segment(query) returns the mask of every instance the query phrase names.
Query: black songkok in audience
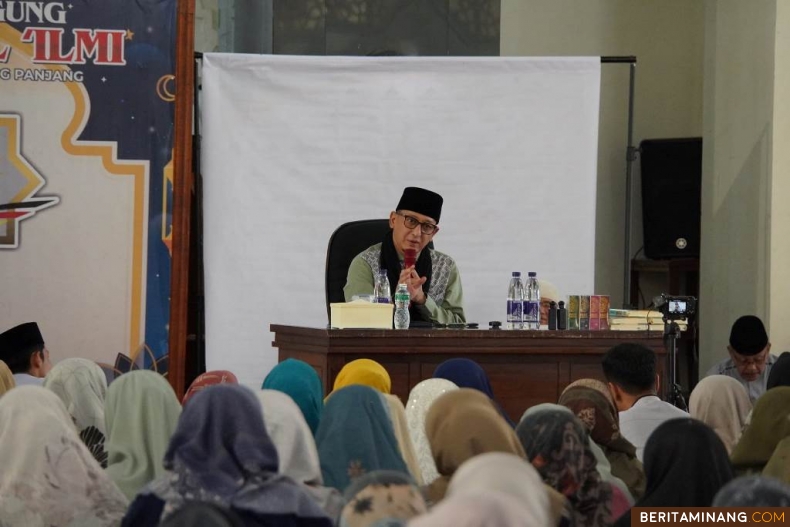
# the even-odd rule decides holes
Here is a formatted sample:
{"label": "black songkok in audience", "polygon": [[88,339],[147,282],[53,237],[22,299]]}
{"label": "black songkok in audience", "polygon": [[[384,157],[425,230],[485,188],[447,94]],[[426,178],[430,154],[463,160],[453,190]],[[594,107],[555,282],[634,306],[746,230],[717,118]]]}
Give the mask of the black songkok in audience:
{"label": "black songkok in audience", "polygon": [[752,315],[743,316],[736,320],[732,327],[729,342],[731,347],[739,354],[749,356],[758,354],[768,345],[769,339],[762,321],[757,317]]}
{"label": "black songkok in audience", "polygon": [[44,346],[44,340],[36,322],[28,322],[16,326],[0,334],[0,359],[7,363],[12,363],[15,356],[26,351],[35,346]]}

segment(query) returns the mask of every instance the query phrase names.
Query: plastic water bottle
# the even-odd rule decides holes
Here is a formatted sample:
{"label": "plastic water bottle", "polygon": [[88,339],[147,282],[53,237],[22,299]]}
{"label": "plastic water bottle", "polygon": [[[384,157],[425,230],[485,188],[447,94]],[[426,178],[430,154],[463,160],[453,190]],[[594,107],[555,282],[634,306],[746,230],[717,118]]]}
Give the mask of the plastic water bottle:
{"label": "plastic water bottle", "polygon": [[410,322],[409,306],[410,298],[409,292],[406,284],[399,284],[394,297],[395,304],[394,321],[394,329],[408,329]]}
{"label": "plastic water bottle", "polygon": [[376,303],[390,304],[392,300],[391,298],[390,285],[386,269],[381,269],[375,279],[374,292],[374,298]]}
{"label": "plastic water bottle", "polygon": [[536,272],[529,272],[527,281],[524,290],[524,305],[523,309],[524,325],[524,329],[535,330],[540,329],[540,294],[539,283],[536,276]]}
{"label": "plastic water bottle", "polygon": [[512,277],[509,283],[507,299],[506,329],[515,330],[522,329],[523,315],[524,288],[520,272],[513,272]]}

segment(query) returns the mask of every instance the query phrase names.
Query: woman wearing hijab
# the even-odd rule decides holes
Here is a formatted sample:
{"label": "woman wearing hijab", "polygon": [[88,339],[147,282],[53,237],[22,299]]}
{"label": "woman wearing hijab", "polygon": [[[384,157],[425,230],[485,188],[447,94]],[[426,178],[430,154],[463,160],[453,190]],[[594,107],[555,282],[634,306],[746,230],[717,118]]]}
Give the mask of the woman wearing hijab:
{"label": "woman wearing hijab", "polygon": [[10,390],[16,386],[13,374],[4,361],[0,361],[0,397]]}
{"label": "woman wearing hijab", "polygon": [[746,476],[734,479],[722,487],[716,495],[712,503],[712,507],[790,507],[790,485],[769,477],[755,476]]}
{"label": "woman wearing hijab", "polygon": [[345,495],[347,503],[342,512],[340,527],[371,527],[386,521],[392,522],[405,521],[427,512],[427,507],[423,497],[414,481],[408,476],[399,472],[387,471],[375,471],[364,475],[353,482],[346,490]]}
{"label": "woman wearing hijab", "polygon": [[701,379],[690,395],[689,404],[690,416],[703,422],[712,428],[722,440],[729,454],[732,451],[746,423],[747,418],[752,410],[752,404],[748,393],[742,383],[731,377],[720,375],[713,375]]}
{"label": "woman wearing hijab", "polygon": [[0,458],[2,465],[0,472],[0,521],[4,525],[40,527],[89,525],[102,527],[118,525],[128,503],[125,497],[108,477],[77,435],[72,419],[60,399],[51,391],[35,386],[22,386],[14,389],[0,399]]}
{"label": "woman wearing hijab", "polygon": [[337,520],[345,503],[338,489],[324,486],[317,449],[313,435],[295,403],[287,394],[274,390],[261,390],[256,394],[261,404],[267,433],[274,444],[278,453],[279,463],[279,473],[286,476],[303,485],[309,494],[331,519]]}
{"label": "woman wearing hijab", "polygon": [[551,505],[548,491],[540,476],[532,465],[521,457],[507,453],[493,452],[479,455],[465,462],[452,477],[447,492],[448,500],[458,494],[472,495],[492,491],[507,495],[519,501],[529,512],[534,525],[557,525],[556,519],[552,518]]}
{"label": "woman wearing hijab", "polygon": [[523,446],[529,460],[547,484],[567,497],[573,509],[571,524],[575,527],[598,527],[610,524],[612,519],[612,487],[607,483],[603,482],[596,468],[596,460],[588,445],[587,432],[583,424],[570,412],[559,410],[543,410],[525,416],[516,428],[516,432]]}
{"label": "woman wearing hijab", "polygon": [[766,391],[778,386],[790,386],[790,352],[784,352],[777,358],[772,367],[767,380]]}
{"label": "woman wearing hijab", "polygon": [[378,392],[368,386],[351,385],[334,392],[328,397],[316,437],[316,443],[325,484],[343,492],[354,479],[375,470],[393,470],[408,474],[408,470],[400,452],[390,419]]}
{"label": "woman wearing hijab", "polygon": [[298,406],[314,437],[320,422],[323,410],[324,389],[321,381],[315,369],[305,362],[295,359],[287,359],[273,368],[265,379],[262,386],[263,390],[276,390],[287,394]]}
{"label": "woman wearing hijab", "polygon": [[447,393],[438,398],[428,411],[425,424],[426,433],[440,477],[433,481],[425,490],[429,503],[433,505],[444,499],[450,479],[462,464],[475,456],[488,452],[501,452],[513,454],[524,458],[524,451],[512,428],[507,424],[494,406],[490,398],[475,389],[462,388]]}
{"label": "woman wearing hijab", "polygon": [[437,366],[432,377],[451,381],[460,388],[468,388],[477,390],[483,393],[489,397],[494,405],[511,427],[515,427],[515,423],[510,418],[504,411],[496,400],[487,375],[481,366],[472,360],[463,358],[456,358],[445,361]]}
{"label": "woman wearing hijab", "polygon": [[425,431],[425,419],[430,407],[439,396],[449,391],[459,389],[454,383],[445,379],[426,379],[417,384],[411,391],[406,409],[406,417],[410,436],[415,449],[423,483],[425,485],[432,483],[439,475]]}
{"label": "woman wearing hijab", "polygon": [[[654,431],[647,441],[644,454],[644,463],[647,479],[647,488],[644,496],[636,503],[635,507],[709,507],[718,491],[734,477],[724,444],[712,429],[698,420],[686,418],[679,418],[664,422]],[[620,517],[615,524],[619,527],[631,525],[630,510]]]}
{"label": "woman wearing hijab", "polygon": [[520,501],[500,492],[487,491],[479,493],[471,494],[460,493],[447,498],[435,507],[427,514],[418,517],[408,523],[408,527],[553,527],[548,523],[539,523],[533,511]]}
{"label": "woman wearing hijab", "polygon": [[356,384],[370,387],[384,394],[389,394],[391,390],[391,380],[389,375],[385,368],[377,362],[369,359],[358,359],[344,365],[334,381],[333,392],[345,387]]}
{"label": "woman wearing hijab", "polygon": [[382,399],[393,426],[393,431],[397,440],[400,452],[409,470],[410,475],[419,486],[423,484],[422,476],[415,449],[410,436],[406,418],[405,409],[402,402],[396,395],[388,394],[381,394]]}
{"label": "woman wearing hijab", "polygon": [[182,399],[182,405],[186,404],[188,400],[201,390],[213,385],[222,384],[238,384],[238,379],[232,372],[224,370],[214,370],[203,373],[196,378],[189,387]]}
{"label": "woman wearing hijab", "polygon": [[170,385],[161,375],[152,371],[138,370],[121,375],[109,386],[105,408],[105,419],[107,434],[106,448],[108,456],[107,473],[129,499],[133,499],[142,487],[165,472],[162,461],[171,437],[176,428],[181,411],[181,405]]}
{"label": "woman wearing hijab", "polygon": [[107,388],[106,376],[101,368],[94,361],[78,358],[70,358],[62,361],[55,365],[45,378],[43,386],[56,394],[61,400],[72,417],[79,433],[80,437],[94,457],[103,468],[107,468],[107,454],[105,450],[105,439],[106,435],[104,411]]}
{"label": "woman wearing hijab", "polygon": [[762,472],[782,440],[790,436],[790,387],[779,386],[767,391],[756,401],[750,423],[744,430],[731,455],[732,463],[738,475],[748,475]]}
{"label": "woman wearing hijab", "polygon": [[148,485],[136,498],[124,519],[124,526],[157,525],[190,501],[200,501],[217,505],[240,516],[248,525],[274,527],[332,527],[332,522],[301,486],[288,477],[278,474],[278,455],[264,425],[260,404],[252,391],[239,385],[221,384],[202,390],[185,407],[164,459],[166,474]]}
{"label": "woman wearing hijab", "polygon": [[572,383],[564,390],[559,399],[559,404],[568,408],[577,416],[589,431],[591,440],[600,446],[611,467],[611,473],[625,483],[631,495],[637,500],[645,491],[646,479],[641,462],[636,457],[636,449],[619,431],[619,415],[607,387],[603,382],[592,379],[582,379]]}

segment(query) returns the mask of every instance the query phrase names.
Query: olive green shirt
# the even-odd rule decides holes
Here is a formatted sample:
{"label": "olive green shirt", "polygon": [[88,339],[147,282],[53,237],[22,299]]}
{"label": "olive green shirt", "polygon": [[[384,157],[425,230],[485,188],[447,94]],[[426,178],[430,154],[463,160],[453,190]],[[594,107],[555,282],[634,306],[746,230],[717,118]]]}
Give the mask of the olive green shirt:
{"label": "olive green shirt", "polygon": [[[426,249],[430,251],[432,262],[432,276],[430,288],[426,293],[426,304],[416,306],[423,317],[437,323],[445,324],[454,323],[462,323],[466,322],[463,307],[463,293],[459,271],[453,260],[447,255],[434,250]],[[381,250],[381,243],[367,249],[355,257],[351,262],[344,291],[345,300],[350,301],[354,295],[372,294],[374,287],[374,276],[378,272]]]}

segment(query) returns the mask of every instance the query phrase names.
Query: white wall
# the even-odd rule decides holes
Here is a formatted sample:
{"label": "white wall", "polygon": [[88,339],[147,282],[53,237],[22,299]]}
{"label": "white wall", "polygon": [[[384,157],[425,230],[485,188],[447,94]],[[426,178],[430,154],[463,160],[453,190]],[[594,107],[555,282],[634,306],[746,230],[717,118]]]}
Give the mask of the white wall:
{"label": "white wall", "polygon": [[774,91],[775,37],[777,2],[773,0],[755,0],[748,2],[737,0],[706,1],[705,47],[704,126],[700,331],[700,370],[702,374],[712,364],[725,356],[729,330],[735,319],[744,314],[754,314],[769,322],[769,278],[771,270],[771,189]]}
{"label": "white wall", "polygon": [[[703,2],[684,0],[502,0],[501,29],[501,55],[636,55],[637,61],[634,139],[637,146],[641,139],[650,138],[700,136],[702,132],[702,77],[704,10]],[[628,65],[604,65],[602,72],[596,227],[596,292],[611,295],[613,307],[622,303],[625,200],[625,157],[628,85]],[[641,200],[639,161],[634,164],[634,195],[632,253],[642,246]],[[658,277],[648,278],[644,293],[646,298],[666,289],[666,283]]]}

